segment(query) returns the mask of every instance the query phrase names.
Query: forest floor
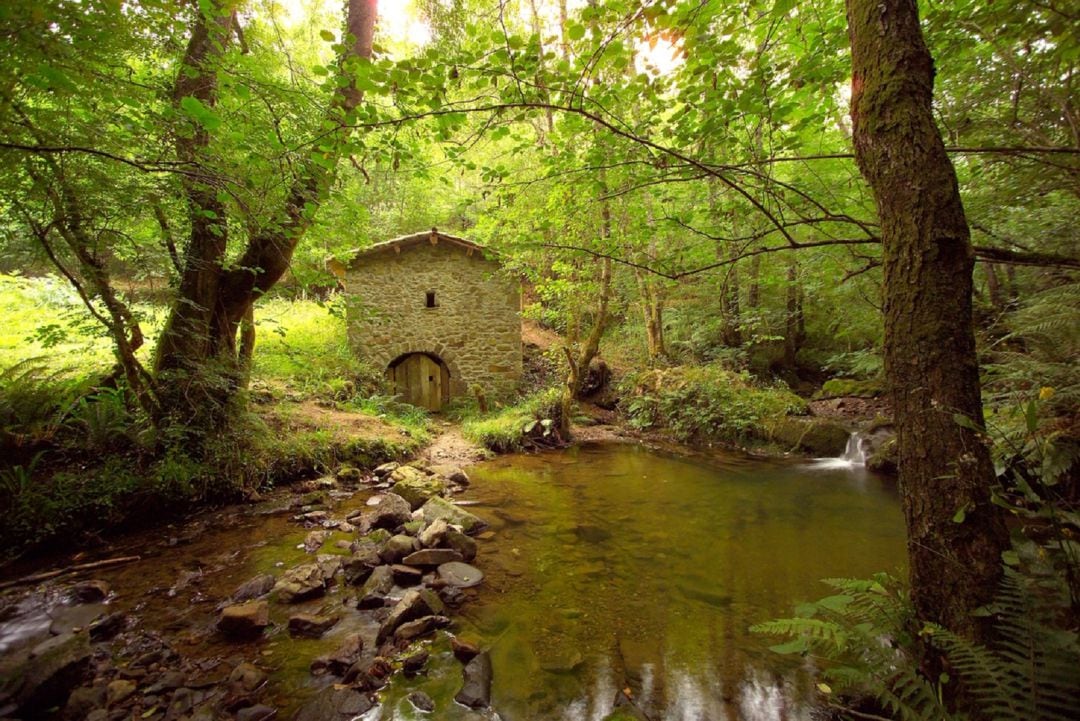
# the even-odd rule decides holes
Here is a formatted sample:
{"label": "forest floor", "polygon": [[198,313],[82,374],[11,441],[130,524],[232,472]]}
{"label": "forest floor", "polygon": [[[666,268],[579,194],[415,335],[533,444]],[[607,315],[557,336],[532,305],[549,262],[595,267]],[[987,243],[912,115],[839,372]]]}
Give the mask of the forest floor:
{"label": "forest floor", "polygon": [[433,465],[447,464],[465,466],[490,458],[492,453],[467,438],[462,434],[460,424],[443,420],[434,422],[436,436],[419,452],[419,458]]}

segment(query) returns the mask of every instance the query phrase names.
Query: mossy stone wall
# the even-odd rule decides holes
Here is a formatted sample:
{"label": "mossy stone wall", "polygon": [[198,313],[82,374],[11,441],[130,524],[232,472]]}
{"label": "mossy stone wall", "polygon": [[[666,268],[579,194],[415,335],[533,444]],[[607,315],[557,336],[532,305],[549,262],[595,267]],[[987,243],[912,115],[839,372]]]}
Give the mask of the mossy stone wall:
{"label": "mossy stone wall", "polygon": [[[477,249],[444,240],[433,244],[426,240],[420,243],[388,244],[362,254],[349,266],[345,279],[349,340],[357,355],[382,370],[399,357],[412,353],[429,353],[441,359],[450,370],[450,398],[466,395],[475,384],[489,397],[505,396],[515,390],[522,376],[522,348],[520,324],[520,282],[501,272],[500,265]],[[434,307],[428,307],[428,293],[434,293]]]}

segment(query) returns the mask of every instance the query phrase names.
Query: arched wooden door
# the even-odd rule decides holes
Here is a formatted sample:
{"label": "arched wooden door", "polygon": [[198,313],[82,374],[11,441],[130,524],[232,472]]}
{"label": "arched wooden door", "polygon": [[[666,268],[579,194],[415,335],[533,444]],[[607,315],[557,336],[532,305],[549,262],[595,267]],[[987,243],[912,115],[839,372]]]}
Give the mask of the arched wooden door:
{"label": "arched wooden door", "polygon": [[401,396],[404,402],[433,411],[439,411],[445,402],[449,400],[449,369],[438,357],[422,353],[413,353],[401,357],[394,361],[387,370],[387,378],[393,382],[395,394]]}

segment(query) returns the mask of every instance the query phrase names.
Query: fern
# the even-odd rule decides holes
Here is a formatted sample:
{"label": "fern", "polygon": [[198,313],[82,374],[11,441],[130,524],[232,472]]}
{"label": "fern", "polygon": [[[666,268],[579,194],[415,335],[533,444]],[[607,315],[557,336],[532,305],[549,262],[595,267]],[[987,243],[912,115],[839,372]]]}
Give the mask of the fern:
{"label": "fern", "polygon": [[791,641],[772,647],[775,652],[813,655],[827,661],[822,675],[839,688],[871,695],[890,717],[907,721],[960,719],[942,704],[939,683],[952,682],[946,678],[931,680],[919,673],[915,653],[919,635],[942,651],[981,717],[1005,721],[1071,721],[1080,717],[1080,646],[1075,631],[1061,629],[1060,616],[1068,601],[1061,581],[1051,578],[1035,579],[1007,567],[996,601],[984,611],[995,618],[997,641],[993,648],[977,645],[930,623],[919,629],[905,591],[897,580],[883,574],[868,580],[830,579],[825,582],[842,593],[800,606],[799,617],[772,621],[752,627],[755,632],[790,637]]}

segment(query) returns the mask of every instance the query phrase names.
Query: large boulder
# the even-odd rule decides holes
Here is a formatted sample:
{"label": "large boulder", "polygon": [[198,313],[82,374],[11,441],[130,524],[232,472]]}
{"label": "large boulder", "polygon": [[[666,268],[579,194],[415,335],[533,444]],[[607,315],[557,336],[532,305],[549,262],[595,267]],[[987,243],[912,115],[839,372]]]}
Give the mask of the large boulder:
{"label": "large boulder", "polygon": [[352,721],[369,711],[374,705],[368,696],[353,689],[334,686],[329,686],[316,694],[303,706],[299,710],[294,717],[295,721]]}
{"label": "large boulder", "polygon": [[452,525],[459,526],[466,533],[471,535],[481,531],[489,525],[478,517],[458,506],[440,497],[431,497],[421,508],[421,513],[425,521],[429,524],[441,519]]}
{"label": "large boulder", "polygon": [[429,475],[418,469],[411,466],[402,466],[390,473],[390,479],[394,481],[392,492],[404,498],[413,510],[423,505],[430,497],[443,495],[447,485],[441,476]]}
{"label": "large boulder", "polygon": [[380,644],[392,637],[399,626],[410,621],[426,616],[441,615],[445,609],[444,605],[436,593],[427,589],[412,589],[407,592],[395,606],[379,628],[376,641]]}
{"label": "large boulder", "polygon": [[290,635],[296,637],[319,638],[339,621],[339,616],[326,616],[303,613],[298,613],[291,616],[288,621],[288,628]]}
{"label": "large boulder", "polygon": [[462,688],[455,697],[455,701],[469,707],[476,709],[487,708],[490,704],[490,694],[492,679],[492,666],[488,652],[482,652],[470,660],[465,666],[463,670],[464,683]]}
{"label": "large boulder", "polygon": [[375,568],[361,589],[356,605],[360,609],[368,609],[379,608],[385,605],[385,597],[393,590],[394,582],[392,570],[390,566],[383,565]]}
{"label": "large boulder", "polygon": [[[375,506],[360,515],[360,524],[363,532],[367,532],[373,529],[381,529],[393,530],[413,519],[411,514],[412,508],[407,500],[394,493],[385,493]],[[354,520],[351,516],[349,520]]]}
{"label": "large boulder", "polygon": [[843,454],[850,434],[849,430],[842,425],[828,419],[809,417],[804,418],[787,416],[774,421],[770,428],[770,438],[780,444],[793,450],[797,450],[821,457],[836,457]]}
{"label": "large boulder", "polygon": [[37,717],[45,709],[64,705],[71,691],[82,682],[88,670],[91,656],[91,650],[87,632],[63,634],[46,639],[30,649],[24,649],[0,659],[0,709],[11,704],[23,712],[18,717]]}
{"label": "large boulder", "polygon": [[321,656],[312,661],[311,668],[312,673],[319,673],[326,671],[338,676],[343,676],[351,666],[362,658],[364,644],[362,635],[358,633],[348,635],[336,650],[325,656]]}
{"label": "large boulder", "polygon": [[379,566],[382,562],[376,545],[371,543],[356,543],[351,546],[352,554],[341,563],[346,584],[359,585],[367,580],[375,568]]}
{"label": "large boulder", "polygon": [[416,538],[404,534],[391,537],[382,548],[379,552],[379,556],[383,563],[392,564],[397,563],[418,549],[419,543]]}
{"label": "large boulder", "polygon": [[308,563],[287,570],[276,583],[273,589],[273,593],[278,600],[285,603],[293,603],[316,597],[324,593],[328,579],[323,566],[318,563]]}
{"label": "large boulder", "polygon": [[452,562],[459,562],[463,560],[463,555],[453,549],[443,548],[435,548],[416,551],[404,557],[402,561],[405,565],[420,567],[433,567]]}
{"label": "large boulder", "polygon": [[262,600],[254,600],[238,604],[227,606],[222,610],[217,623],[217,628],[226,635],[235,638],[249,638],[259,635],[269,624],[269,606],[267,602]]}

